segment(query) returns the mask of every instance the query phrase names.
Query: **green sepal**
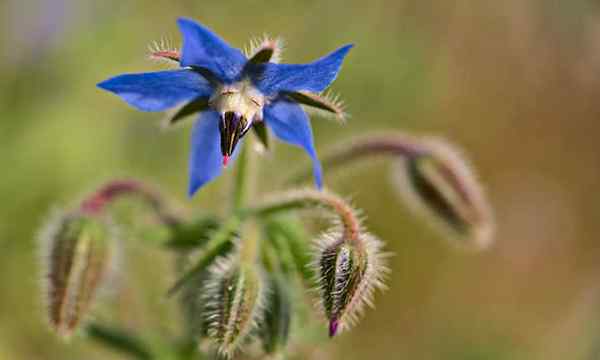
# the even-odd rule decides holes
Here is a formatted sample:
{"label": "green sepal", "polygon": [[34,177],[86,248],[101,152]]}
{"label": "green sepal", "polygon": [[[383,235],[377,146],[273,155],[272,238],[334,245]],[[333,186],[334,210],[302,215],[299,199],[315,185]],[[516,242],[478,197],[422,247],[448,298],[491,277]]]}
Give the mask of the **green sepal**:
{"label": "green sepal", "polygon": [[188,116],[202,111],[208,109],[209,105],[209,101],[208,98],[203,97],[194,100],[180,108],[173,116],[169,118],[168,126],[174,125],[183,119]]}
{"label": "green sepal", "polygon": [[270,136],[267,128],[264,121],[253,122],[252,128],[256,136],[265,150],[269,150],[270,148]]}

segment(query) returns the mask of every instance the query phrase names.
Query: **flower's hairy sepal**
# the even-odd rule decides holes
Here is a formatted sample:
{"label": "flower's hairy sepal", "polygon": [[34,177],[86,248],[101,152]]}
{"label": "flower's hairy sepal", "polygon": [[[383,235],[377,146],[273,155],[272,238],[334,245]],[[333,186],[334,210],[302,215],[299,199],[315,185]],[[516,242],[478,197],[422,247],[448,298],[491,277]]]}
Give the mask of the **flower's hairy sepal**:
{"label": "flower's hairy sepal", "polygon": [[345,110],[345,104],[338,95],[329,91],[322,94],[316,94],[308,92],[300,91],[298,92],[291,92],[286,95],[300,104],[308,106],[307,110],[313,111],[320,115],[327,117],[332,117],[344,123],[348,116]]}
{"label": "flower's hairy sepal", "polygon": [[96,296],[102,285],[106,284],[112,272],[116,257],[115,230],[108,220],[95,214],[80,211],[72,213],[60,213],[47,224],[40,235],[40,242],[43,265],[43,275],[42,280],[46,298],[49,323],[55,332],[62,337],[69,337],[78,327],[88,314]]}
{"label": "flower's hairy sepal", "polygon": [[159,41],[155,41],[151,43],[148,47],[149,52],[148,57],[152,60],[158,61],[170,65],[179,65],[180,57],[181,57],[179,49],[177,47],[173,46],[170,40],[162,37]]}
{"label": "flower's hairy sepal", "polygon": [[293,309],[292,304],[292,297],[290,285],[281,274],[271,274],[269,277],[269,284],[267,298],[267,302],[268,306],[265,310],[264,319],[260,327],[260,335],[262,340],[264,351],[269,354],[277,353],[284,350],[288,342]]}
{"label": "flower's hairy sepal", "polygon": [[423,154],[409,157],[402,162],[396,172],[396,187],[414,209],[431,217],[432,222],[442,225],[446,232],[450,231],[451,235],[459,246],[474,249],[483,249],[489,246],[493,239],[494,222],[491,210],[483,191],[473,172],[464,159],[454,147],[441,139],[423,139],[422,146],[427,151]]}
{"label": "flower's hairy sepal", "polygon": [[255,266],[239,262],[236,255],[225,259],[221,257],[210,269],[210,274],[204,289],[204,317],[207,334],[217,348],[221,355],[231,358],[251,333],[257,329],[264,306],[264,296],[265,290],[261,272]]}
{"label": "flower's hairy sepal", "polygon": [[329,323],[329,336],[333,337],[338,333],[348,329],[356,323],[363,312],[366,305],[373,307],[373,294],[376,288],[385,289],[384,280],[385,276],[389,270],[386,266],[386,254],[381,252],[383,243],[368,233],[361,232],[359,238],[351,241],[344,236],[342,232],[334,230],[323,235],[317,242],[317,258],[313,265],[318,275],[317,283],[321,299],[321,307]]}
{"label": "flower's hairy sepal", "polygon": [[244,52],[250,63],[263,63],[267,62],[278,63],[281,61],[284,47],[284,43],[283,39],[279,37],[273,38],[265,34],[261,37],[252,39],[248,48]]}

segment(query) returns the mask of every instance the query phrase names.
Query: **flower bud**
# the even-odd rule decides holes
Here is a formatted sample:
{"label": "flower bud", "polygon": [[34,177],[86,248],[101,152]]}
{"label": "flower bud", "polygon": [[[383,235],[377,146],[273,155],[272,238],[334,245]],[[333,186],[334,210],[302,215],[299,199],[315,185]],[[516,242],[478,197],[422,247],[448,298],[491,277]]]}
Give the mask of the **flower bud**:
{"label": "flower bud", "polygon": [[204,289],[204,314],[205,328],[208,336],[217,347],[219,354],[228,357],[232,357],[236,351],[251,332],[256,329],[263,305],[263,282],[260,272],[256,267],[246,264],[240,263],[236,256],[225,259],[221,258],[211,267],[209,276]]}
{"label": "flower bud", "polygon": [[41,236],[44,265],[43,283],[46,294],[49,322],[53,329],[60,335],[66,337],[70,336],[88,313],[98,291],[105,283],[112,267],[112,261],[114,257],[114,231],[108,222],[99,216],[82,212],[77,212],[69,214],[62,214],[47,225]]}
{"label": "flower bud", "polygon": [[459,244],[463,246],[478,249],[486,248],[492,242],[493,224],[491,211],[480,185],[473,173],[465,161],[454,148],[445,142],[435,139],[427,139],[422,143],[424,151],[422,154],[411,156],[402,162],[402,166],[396,173],[400,192],[416,210],[430,216],[434,223],[443,224],[443,228],[450,231],[453,237],[460,240]]}
{"label": "flower bud", "polygon": [[382,242],[368,234],[360,234],[359,238],[352,241],[345,239],[338,233],[324,235],[318,244],[320,253],[315,265],[318,269],[319,276],[318,281],[322,308],[329,322],[329,333],[331,337],[355,324],[362,313],[365,305],[373,306],[372,299],[373,293],[376,288],[384,288],[383,279],[388,270],[385,265],[385,255],[381,253]]}

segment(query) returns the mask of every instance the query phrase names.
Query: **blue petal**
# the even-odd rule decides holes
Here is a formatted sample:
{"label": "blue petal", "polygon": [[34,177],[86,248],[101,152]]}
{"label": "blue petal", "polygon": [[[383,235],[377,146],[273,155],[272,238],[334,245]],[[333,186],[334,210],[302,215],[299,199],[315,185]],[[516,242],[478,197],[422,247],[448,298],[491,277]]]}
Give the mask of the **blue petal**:
{"label": "blue petal", "polygon": [[313,167],[313,171],[316,185],[320,190],[322,187],[322,169],[315,150],[312,131],[309,119],[303,109],[296,103],[284,100],[278,100],[265,107],[264,112],[264,120],[278,138],[283,141],[303,148],[312,159]]}
{"label": "blue petal", "polygon": [[340,69],[342,63],[346,55],[353,45],[347,45],[318,60],[308,64],[283,64],[265,63],[257,65],[248,64],[247,70],[254,82],[257,88],[266,95],[273,95],[281,91],[299,91],[320,92],[326,89],[335,79]]}
{"label": "blue petal", "polygon": [[[221,174],[223,168],[220,141],[219,123],[220,119],[219,114],[213,110],[209,110],[201,113],[199,118],[195,123],[192,130],[191,145],[191,152],[189,162],[189,184],[188,193],[191,198],[201,187]],[[238,144],[229,164],[233,163],[243,145],[243,138]]]}
{"label": "blue petal", "polygon": [[101,82],[97,86],[118,95],[130,105],[142,111],[164,111],[181,103],[202,96],[210,96],[213,90],[207,81],[200,74],[188,69],[183,70],[165,71],[146,73],[120,75]]}
{"label": "blue petal", "polygon": [[201,113],[200,117],[195,123],[192,130],[191,145],[191,152],[189,162],[189,176],[190,176],[188,193],[190,197],[202,186],[216,177],[222,172],[222,157],[220,143],[219,123],[220,119],[217,112],[210,110]]}
{"label": "blue petal", "polygon": [[183,45],[181,61],[181,66],[187,67],[188,66],[205,68],[215,75],[221,82],[231,82],[238,77],[244,65],[247,60],[240,50],[230,46],[209,29],[190,19],[180,18],[177,22],[183,37]]}

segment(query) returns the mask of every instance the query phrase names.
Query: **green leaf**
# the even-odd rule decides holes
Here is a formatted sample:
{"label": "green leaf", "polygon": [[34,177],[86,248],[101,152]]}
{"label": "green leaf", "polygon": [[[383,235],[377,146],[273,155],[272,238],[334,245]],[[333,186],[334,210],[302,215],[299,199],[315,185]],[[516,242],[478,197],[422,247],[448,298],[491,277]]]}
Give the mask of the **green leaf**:
{"label": "green leaf", "polygon": [[203,271],[218,257],[229,251],[233,246],[233,241],[237,234],[240,224],[240,219],[236,217],[232,217],[219,228],[212,233],[212,235],[205,245],[202,253],[197,260],[195,265],[182,276],[169,290],[167,294],[170,297],[180,290],[187,282]]}
{"label": "green leaf", "polygon": [[107,347],[125,354],[134,359],[146,360],[154,358],[148,346],[140,339],[131,333],[119,328],[94,323],[87,326],[86,331],[87,335],[99,343]]}
{"label": "green leaf", "polygon": [[[313,269],[309,266],[312,260],[311,256],[312,252],[310,245],[310,239],[304,228],[303,224],[294,216],[281,217],[271,218],[268,222],[269,232],[272,232],[273,239],[275,239],[277,246],[283,252],[288,252],[291,259],[295,265],[295,267],[305,281],[312,282],[315,276]],[[289,255],[281,255],[285,257]]]}
{"label": "green leaf", "polygon": [[172,233],[170,239],[167,241],[166,246],[173,249],[182,249],[184,250],[204,246],[209,240],[211,236],[220,226],[220,222],[215,216],[206,216],[197,219],[191,222],[177,224],[172,227]]}

